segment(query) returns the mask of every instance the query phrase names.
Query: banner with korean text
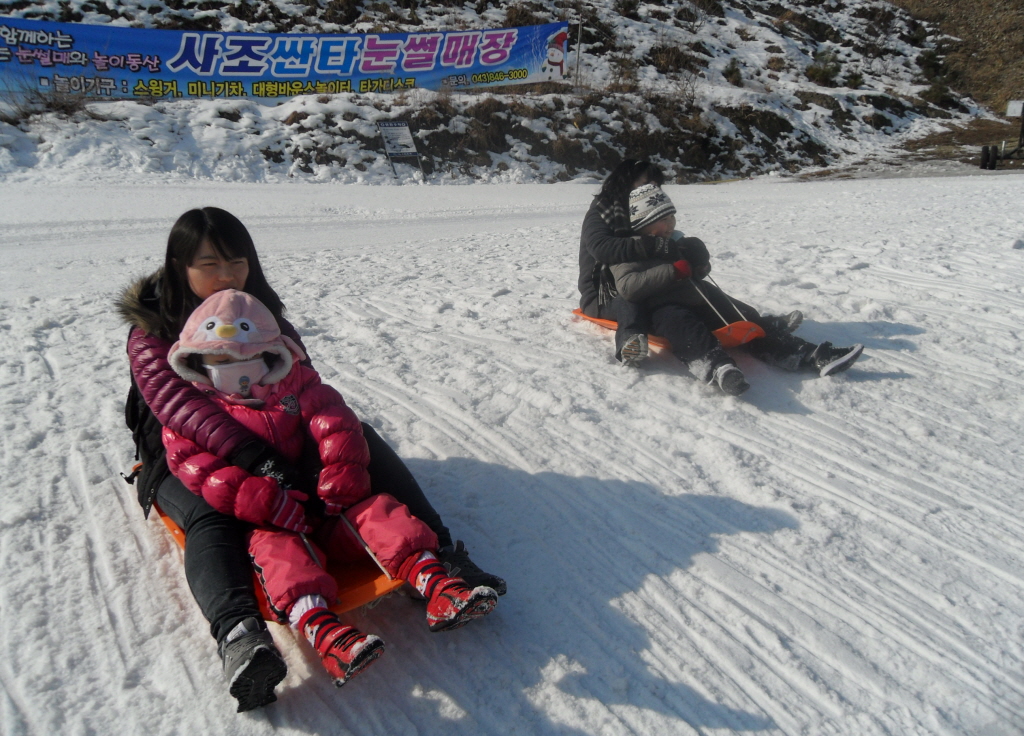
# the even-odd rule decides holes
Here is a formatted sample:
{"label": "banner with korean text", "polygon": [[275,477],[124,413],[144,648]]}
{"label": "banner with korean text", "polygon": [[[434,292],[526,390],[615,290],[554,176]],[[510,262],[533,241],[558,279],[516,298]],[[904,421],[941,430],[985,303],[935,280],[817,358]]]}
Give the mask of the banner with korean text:
{"label": "banner with korean text", "polygon": [[270,102],[277,98],[306,94],[393,92],[410,89],[482,88],[567,79],[567,23],[501,29],[383,34],[272,34],[155,30],[0,18],[0,89],[12,92],[31,90],[78,93],[96,97],[137,99],[246,98]]}

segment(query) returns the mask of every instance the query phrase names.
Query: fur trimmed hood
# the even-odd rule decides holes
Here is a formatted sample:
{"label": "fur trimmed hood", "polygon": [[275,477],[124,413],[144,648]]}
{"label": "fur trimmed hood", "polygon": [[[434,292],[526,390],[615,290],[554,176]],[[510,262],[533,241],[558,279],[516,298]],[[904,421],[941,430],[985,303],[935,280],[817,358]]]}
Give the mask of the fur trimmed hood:
{"label": "fur trimmed hood", "polygon": [[151,334],[172,340],[177,336],[169,331],[174,328],[160,315],[159,284],[162,274],[162,268],[151,274],[137,279],[123,290],[116,301],[116,308],[121,317],[128,325],[142,329],[147,334]]}

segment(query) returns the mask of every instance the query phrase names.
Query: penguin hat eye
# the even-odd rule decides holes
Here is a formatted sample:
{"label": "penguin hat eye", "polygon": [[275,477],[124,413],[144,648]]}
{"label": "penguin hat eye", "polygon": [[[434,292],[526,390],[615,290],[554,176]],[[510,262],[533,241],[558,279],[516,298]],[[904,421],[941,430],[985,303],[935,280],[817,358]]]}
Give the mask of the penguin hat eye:
{"label": "penguin hat eye", "polygon": [[212,320],[210,320],[205,323],[204,328],[204,329],[209,330],[213,330],[217,325],[216,321]]}
{"label": "penguin hat eye", "polygon": [[245,320],[240,320],[237,325],[241,331],[247,332],[251,330],[251,326],[249,322]]}

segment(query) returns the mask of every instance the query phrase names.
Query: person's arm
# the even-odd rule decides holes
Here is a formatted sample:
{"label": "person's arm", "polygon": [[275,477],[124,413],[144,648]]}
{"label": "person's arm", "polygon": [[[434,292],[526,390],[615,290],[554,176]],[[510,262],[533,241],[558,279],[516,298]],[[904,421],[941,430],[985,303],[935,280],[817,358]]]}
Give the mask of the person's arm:
{"label": "person's arm", "polygon": [[290,488],[295,485],[292,481],[295,473],[281,457],[259,437],[224,411],[203,392],[175,372],[167,360],[171,343],[136,327],[130,333],[127,349],[132,373],[143,399],[161,425],[170,429],[214,455],[255,475],[271,475]]}
{"label": "person's arm", "polygon": [[297,492],[283,491],[274,478],[251,475],[237,466],[231,465],[164,426],[161,437],[165,447],[168,468],[188,489],[201,496],[217,511],[254,524],[269,524],[300,532],[309,532],[313,529],[305,521],[303,508],[294,496]]}
{"label": "person's arm", "polygon": [[[597,262],[608,264],[614,264],[638,261],[664,256],[669,261],[667,248],[671,245],[668,239],[634,235],[624,237],[616,235],[614,230],[603,220],[596,205],[591,207],[584,219],[582,230],[582,240],[584,246]],[[664,255],[658,250],[665,250]]]}
{"label": "person's arm", "polygon": [[328,514],[336,514],[371,495],[371,482],[367,467],[370,461],[369,449],[362,433],[362,426],[357,416],[345,403],[341,395],[334,388],[322,383],[318,374],[310,369],[302,368],[302,386],[300,404],[303,419],[317,445],[322,466],[317,487],[318,496],[326,503]]}
{"label": "person's arm", "polygon": [[660,263],[652,266],[650,262],[634,262],[613,265],[610,268],[614,277],[616,289],[621,297],[631,302],[640,303],[668,288],[679,278],[677,270],[672,263]]}

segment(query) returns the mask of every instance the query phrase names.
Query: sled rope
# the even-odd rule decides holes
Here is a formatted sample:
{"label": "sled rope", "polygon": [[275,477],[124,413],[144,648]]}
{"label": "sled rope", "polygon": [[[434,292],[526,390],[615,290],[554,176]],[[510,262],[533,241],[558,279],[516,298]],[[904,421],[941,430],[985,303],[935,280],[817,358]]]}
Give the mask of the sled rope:
{"label": "sled rope", "polygon": [[739,316],[740,321],[747,321],[747,319],[738,308],[731,298],[725,293],[713,278],[709,275],[705,276],[712,284],[716,286],[719,290],[726,298],[733,307]]}
{"label": "sled rope", "polygon": [[[703,292],[700,288],[697,281],[691,279],[691,283],[694,287],[723,323],[727,327],[729,324]],[[716,288],[717,284],[715,284]]]}

